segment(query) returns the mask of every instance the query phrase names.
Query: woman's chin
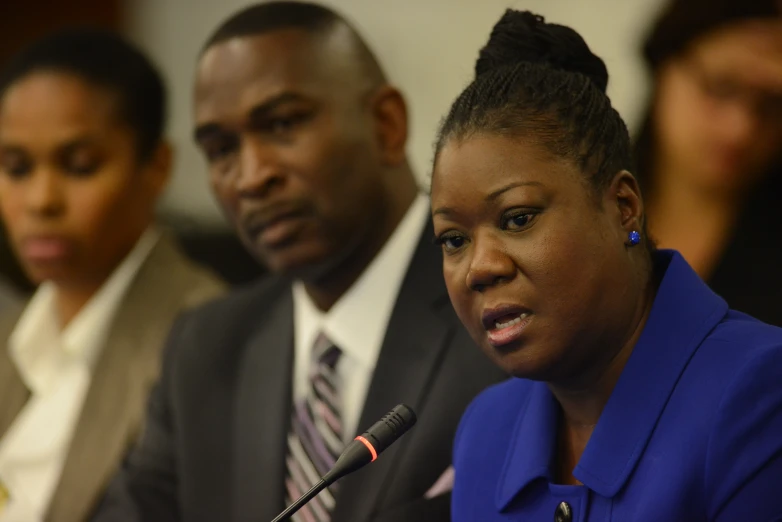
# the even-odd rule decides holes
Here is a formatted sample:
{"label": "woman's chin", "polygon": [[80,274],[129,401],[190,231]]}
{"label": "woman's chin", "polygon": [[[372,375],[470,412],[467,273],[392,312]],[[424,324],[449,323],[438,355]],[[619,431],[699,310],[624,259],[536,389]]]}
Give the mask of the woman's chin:
{"label": "woman's chin", "polygon": [[537,381],[549,381],[555,373],[553,362],[538,356],[531,350],[520,350],[504,353],[500,353],[495,349],[491,357],[493,361],[512,377],[520,378]]}

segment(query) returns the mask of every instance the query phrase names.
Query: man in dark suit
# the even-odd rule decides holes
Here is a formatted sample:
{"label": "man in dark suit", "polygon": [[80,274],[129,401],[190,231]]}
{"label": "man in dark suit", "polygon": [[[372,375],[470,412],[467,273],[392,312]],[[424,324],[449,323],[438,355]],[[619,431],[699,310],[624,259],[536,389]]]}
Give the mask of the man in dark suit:
{"label": "man in dark suit", "polygon": [[207,44],[198,64],[195,93],[196,140],[209,161],[213,189],[248,248],[268,266],[273,276],[181,318],[171,333],[161,382],[152,396],[145,434],[100,509],[98,520],[203,521],[269,521],[320,477],[347,442],[401,401],[418,413],[418,424],[374,463],[339,482],[298,513],[296,520],[345,522],[448,521],[452,438],[466,405],[480,390],[504,377],[476,349],[453,312],[442,278],[440,254],[433,245],[427,198],[419,193],[405,154],[407,120],[404,99],[389,83],[370,50],[345,20],[325,7],[291,2],[277,2],[253,6],[225,22]]}

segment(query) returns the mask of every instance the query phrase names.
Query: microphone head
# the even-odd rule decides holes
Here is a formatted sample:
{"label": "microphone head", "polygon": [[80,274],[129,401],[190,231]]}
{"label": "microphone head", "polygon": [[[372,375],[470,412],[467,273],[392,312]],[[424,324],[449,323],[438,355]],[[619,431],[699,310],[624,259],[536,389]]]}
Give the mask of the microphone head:
{"label": "microphone head", "polygon": [[322,479],[329,484],[377,459],[378,455],[404,434],[416,423],[417,417],[411,408],[403,404],[399,404],[360,436],[356,437],[345,449],[340,456],[335,465]]}
{"label": "microphone head", "polygon": [[372,446],[378,455],[405,433],[416,423],[417,417],[411,408],[404,404],[399,404],[371,427],[362,435]]}

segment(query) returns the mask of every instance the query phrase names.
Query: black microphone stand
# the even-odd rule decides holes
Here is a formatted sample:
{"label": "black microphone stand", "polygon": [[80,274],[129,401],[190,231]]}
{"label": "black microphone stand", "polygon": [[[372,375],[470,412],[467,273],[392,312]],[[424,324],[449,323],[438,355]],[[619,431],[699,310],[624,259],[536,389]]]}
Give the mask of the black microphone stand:
{"label": "black microphone stand", "polygon": [[287,520],[303,506],[313,498],[319,494],[320,492],[331,484],[324,479],[322,479],[306,493],[293,503],[275,518],[272,522],[281,522]]}
{"label": "black microphone stand", "polygon": [[316,496],[324,489],[346,475],[375,460],[377,456],[412,427],[416,421],[416,414],[407,406],[401,403],[392,410],[362,435],[357,437],[345,448],[332,469],[321,478],[319,482],[276,517],[272,522],[280,522],[287,520],[309,501]]}

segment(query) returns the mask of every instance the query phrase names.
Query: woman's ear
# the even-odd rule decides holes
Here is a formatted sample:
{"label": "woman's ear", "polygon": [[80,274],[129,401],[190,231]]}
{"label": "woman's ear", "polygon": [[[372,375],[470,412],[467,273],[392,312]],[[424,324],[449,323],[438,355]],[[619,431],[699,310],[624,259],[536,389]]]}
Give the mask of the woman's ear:
{"label": "woman's ear", "polygon": [[626,234],[635,231],[640,233],[643,229],[643,221],[644,211],[643,202],[639,185],[634,176],[626,170],[622,170],[615,175],[608,193],[612,201],[608,203],[615,205],[619,212],[620,220],[620,224]]}

